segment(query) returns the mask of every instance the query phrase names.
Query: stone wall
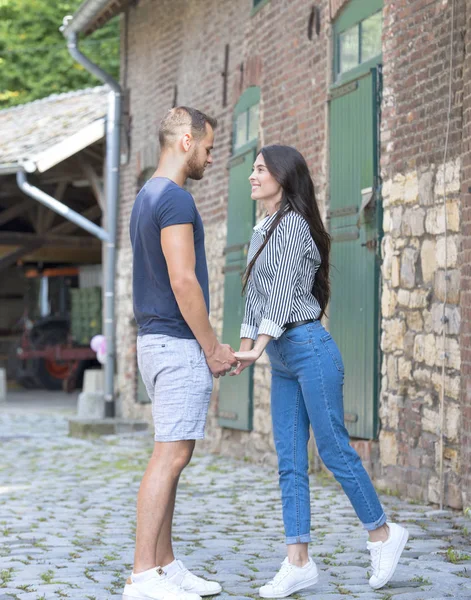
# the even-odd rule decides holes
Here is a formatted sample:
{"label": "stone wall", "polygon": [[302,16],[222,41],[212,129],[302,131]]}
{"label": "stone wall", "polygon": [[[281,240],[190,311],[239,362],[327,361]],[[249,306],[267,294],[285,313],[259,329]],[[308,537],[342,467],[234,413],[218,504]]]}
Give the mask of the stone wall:
{"label": "stone wall", "polygon": [[461,352],[461,402],[462,406],[461,437],[462,451],[461,455],[463,502],[465,507],[471,507],[471,8],[468,3],[466,18],[465,59],[463,77],[464,81],[463,96],[463,132],[462,155],[461,218],[462,243],[459,261],[461,268],[461,277],[460,282],[462,323],[460,340]]}
{"label": "stone wall", "polygon": [[[451,119],[447,161],[443,167],[448,101],[448,69],[450,49],[451,2],[385,2],[383,47],[384,81],[381,164],[383,181],[384,233],[382,244],[382,333],[381,346],[383,353],[380,413],[382,428],[379,441],[382,472],[379,482],[382,486],[398,490],[404,495],[438,503],[440,490],[439,475],[441,414],[442,366],[445,359],[444,432],[444,453],[446,505],[461,507],[460,422],[460,272],[458,259],[461,247],[460,212],[463,38],[465,2],[455,2],[455,32]],[[442,319],[445,301],[447,318],[444,340]],[[444,183],[446,190],[447,227],[445,232]],[[406,44],[409,35],[414,43]],[[445,280],[448,290],[445,299]],[[445,279],[445,261],[448,271]]]}

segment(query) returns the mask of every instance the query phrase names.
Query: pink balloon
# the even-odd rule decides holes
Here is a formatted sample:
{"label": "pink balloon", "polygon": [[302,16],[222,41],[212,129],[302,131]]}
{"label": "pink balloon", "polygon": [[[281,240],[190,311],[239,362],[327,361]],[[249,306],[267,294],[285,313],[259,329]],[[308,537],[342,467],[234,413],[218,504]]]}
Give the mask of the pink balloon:
{"label": "pink balloon", "polygon": [[100,334],[96,335],[91,339],[90,343],[90,347],[96,352],[106,352],[106,337]]}

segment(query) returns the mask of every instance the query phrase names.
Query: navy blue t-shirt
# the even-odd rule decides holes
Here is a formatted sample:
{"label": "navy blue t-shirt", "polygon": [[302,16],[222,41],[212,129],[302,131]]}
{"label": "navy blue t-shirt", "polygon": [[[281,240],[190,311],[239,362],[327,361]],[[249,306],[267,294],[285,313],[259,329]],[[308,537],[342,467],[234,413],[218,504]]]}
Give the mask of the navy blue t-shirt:
{"label": "navy blue t-shirt", "polygon": [[209,314],[209,295],[208,272],[204,244],[204,230],[202,220],[198,212],[192,195],[169,179],[161,177],[156,177],[149,180],[140,191],[133,206],[130,223],[130,233],[133,252],[133,301],[134,313],[138,326],[138,334],[164,334],[180,338],[194,339],[194,335],[181,314],[171,286],[166,262],[161,245],[161,229],[172,225],[193,223],[196,262],[195,273],[203,292]]}

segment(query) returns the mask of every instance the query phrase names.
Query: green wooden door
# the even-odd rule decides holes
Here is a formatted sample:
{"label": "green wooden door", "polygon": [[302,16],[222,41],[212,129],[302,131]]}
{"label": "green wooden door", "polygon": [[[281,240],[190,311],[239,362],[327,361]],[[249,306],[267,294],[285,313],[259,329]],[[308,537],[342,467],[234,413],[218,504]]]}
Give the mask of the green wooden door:
{"label": "green wooden door", "polygon": [[366,76],[333,90],[330,101],[330,230],[332,236],[331,269],[332,296],[328,311],[329,328],[343,355],[345,367],[345,422],[351,436],[370,439],[377,435],[377,409],[379,354],[379,314],[378,307],[379,285],[379,181],[377,175],[377,125],[378,69],[372,69]]}
{"label": "green wooden door", "polygon": [[[251,148],[231,159],[230,164],[228,204],[228,220],[227,243],[224,252],[225,256],[224,281],[223,342],[231,345],[237,351],[240,344],[240,328],[244,313],[245,299],[241,294],[241,277],[246,266],[247,252],[255,220],[255,203],[251,198],[250,184],[248,180],[255,157],[255,149]],[[252,368],[248,368],[236,377],[226,376],[220,379],[219,406],[219,424],[230,428],[252,430]]]}

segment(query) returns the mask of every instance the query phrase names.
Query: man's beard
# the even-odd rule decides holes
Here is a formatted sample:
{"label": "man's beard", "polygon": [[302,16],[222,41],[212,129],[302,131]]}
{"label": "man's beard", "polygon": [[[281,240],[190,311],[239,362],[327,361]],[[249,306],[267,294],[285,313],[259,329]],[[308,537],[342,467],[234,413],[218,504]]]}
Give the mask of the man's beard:
{"label": "man's beard", "polygon": [[187,174],[188,178],[195,180],[200,180],[203,178],[206,164],[205,163],[202,165],[197,162],[196,155],[196,150],[189,160],[187,164],[188,168]]}

